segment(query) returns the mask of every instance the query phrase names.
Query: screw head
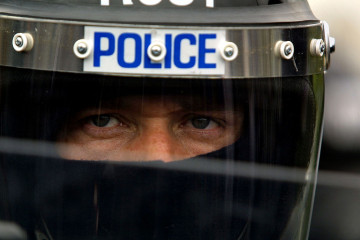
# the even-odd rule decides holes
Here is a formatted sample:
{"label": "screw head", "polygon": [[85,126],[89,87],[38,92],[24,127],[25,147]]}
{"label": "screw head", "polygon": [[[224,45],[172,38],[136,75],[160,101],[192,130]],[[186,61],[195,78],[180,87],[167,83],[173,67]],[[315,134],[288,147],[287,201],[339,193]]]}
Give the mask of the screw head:
{"label": "screw head", "polygon": [[293,52],[292,47],[289,45],[287,45],[284,50],[284,52],[286,56],[290,56]]}
{"label": "screw head", "polygon": [[225,56],[230,58],[231,57],[233,56],[235,51],[233,47],[228,46],[228,47],[225,48],[224,52]]}
{"label": "screw head", "polygon": [[294,46],[292,42],[290,41],[281,41],[281,40],[277,42],[274,49],[275,51],[275,55],[280,57],[285,60],[289,60],[293,58],[294,54]]}
{"label": "screw head", "polygon": [[238,57],[239,52],[238,48],[236,44],[232,42],[225,42],[220,45],[220,52],[221,56],[224,60],[228,62],[233,61]]}
{"label": "screw head", "polygon": [[86,53],[88,49],[87,45],[83,42],[79,43],[77,47],[77,51],[81,54],[85,54]]}
{"label": "screw head", "polygon": [[31,34],[29,33],[18,33],[14,35],[12,41],[12,45],[15,51],[20,52],[27,52],[31,51],[34,45],[34,40]]}
{"label": "screw head", "polygon": [[323,41],[322,44],[320,46],[320,53],[324,53],[326,48],[325,44]]}
{"label": "screw head", "polygon": [[151,61],[155,62],[159,62],[163,61],[166,56],[167,52],[166,46],[160,41],[156,41],[152,43],[147,47],[147,55],[150,59]]}
{"label": "screw head", "polygon": [[15,41],[15,45],[19,47],[22,47],[24,43],[24,41],[22,37],[20,36],[18,36]]}
{"label": "screw head", "polygon": [[79,43],[79,45],[77,47],[78,52],[82,54],[86,53],[87,51],[87,45],[86,44],[82,42],[83,43]]}
{"label": "screw head", "polygon": [[157,45],[153,45],[155,46],[152,46],[151,50],[151,54],[156,57],[158,57],[162,54],[162,50],[161,46]]}
{"label": "screw head", "polygon": [[323,39],[313,39],[310,44],[310,52],[312,56],[321,57],[323,57],[325,52],[326,52],[326,45]]}
{"label": "screw head", "polygon": [[93,50],[93,46],[92,42],[89,41],[85,39],[80,39],[74,43],[73,47],[73,51],[76,57],[77,57],[80,59],[85,59],[89,57]]}

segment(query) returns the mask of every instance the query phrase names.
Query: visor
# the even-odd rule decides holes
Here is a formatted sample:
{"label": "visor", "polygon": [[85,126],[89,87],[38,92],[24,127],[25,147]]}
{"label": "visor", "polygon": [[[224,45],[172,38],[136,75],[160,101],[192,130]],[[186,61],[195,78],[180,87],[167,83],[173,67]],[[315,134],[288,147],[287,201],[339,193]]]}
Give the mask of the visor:
{"label": "visor", "polygon": [[[304,225],[303,220],[310,212],[315,179],[321,117],[322,101],[316,101],[321,91],[322,76],[306,77],[240,80],[150,79],[107,77],[42,72],[4,68],[1,79],[8,79],[8,85],[3,84],[2,113],[2,134],[3,168],[8,183],[15,187],[7,189],[8,202],[4,219],[16,222],[29,231],[44,231],[43,221],[53,237],[87,239],[91,237],[106,238],[133,238],[175,239],[194,236],[213,239],[237,239],[241,236],[247,236],[251,239],[277,239],[287,234],[293,237],[300,233],[294,229]],[[160,112],[164,102],[188,102],[187,110],[179,111],[175,117],[193,125],[180,132],[170,131],[181,144],[190,154],[185,154],[183,159],[178,155],[169,163],[159,162],[161,155],[154,155],[145,144],[153,148],[159,146],[143,137],[136,152],[122,146],[137,140],[122,140],[129,128],[120,131],[122,137],[112,146],[107,148],[100,142],[119,137],[117,130],[112,133],[89,127],[89,119],[98,124],[99,117],[104,109],[121,120],[130,121],[129,112],[136,116],[140,112],[147,114],[148,110],[125,110],[131,99],[147,108],[150,97],[155,97]],[[225,128],[232,128],[229,139],[223,138],[220,132]],[[106,150],[87,141],[89,136]],[[213,126],[205,121],[205,131],[202,118],[211,118]],[[198,123],[189,119],[200,118]],[[127,101],[123,106],[119,98]],[[130,137],[137,138],[132,132]]]}

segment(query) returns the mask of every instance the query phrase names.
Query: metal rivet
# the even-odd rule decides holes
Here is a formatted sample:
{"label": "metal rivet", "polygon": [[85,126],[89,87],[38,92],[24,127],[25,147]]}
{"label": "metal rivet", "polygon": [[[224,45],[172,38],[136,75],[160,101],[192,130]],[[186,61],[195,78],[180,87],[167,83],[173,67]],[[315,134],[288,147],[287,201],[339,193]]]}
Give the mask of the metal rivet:
{"label": "metal rivet", "polygon": [[154,43],[150,44],[147,50],[148,57],[153,61],[156,62],[160,62],[165,58],[167,51],[165,45],[161,42],[152,42]]}
{"label": "metal rivet", "polygon": [[294,46],[292,42],[288,41],[278,41],[275,46],[275,53],[276,55],[281,57],[286,60],[290,60],[294,55]]}
{"label": "metal rivet", "polygon": [[14,35],[13,40],[13,47],[15,51],[20,52],[24,52],[29,51],[33,48],[34,42],[32,35],[28,33],[18,33]]}
{"label": "metal rivet", "polygon": [[222,58],[226,61],[232,61],[236,59],[238,55],[238,48],[236,44],[231,42],[226,42],[221,45],[220,51]]}
{"label": "metal rivet", "polygon": [[87,58],[91,53],[92,50],[90,42],[84,39],[79,39],[81,40],[76,41],[73,48],[74,53],[78,58],[83,59]]}

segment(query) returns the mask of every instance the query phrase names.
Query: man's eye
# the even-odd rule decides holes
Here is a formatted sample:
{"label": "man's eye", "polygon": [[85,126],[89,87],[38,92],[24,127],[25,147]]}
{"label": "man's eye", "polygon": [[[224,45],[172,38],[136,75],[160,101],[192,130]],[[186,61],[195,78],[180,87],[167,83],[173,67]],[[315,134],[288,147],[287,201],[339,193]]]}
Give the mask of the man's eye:
{"label": "man's eye", "polygon": [[104,115],[95,115],[90,117],[89,119],[89,123],[94,126],[103,128],[107,127],[111,127],[115,126],[119,124],[119,119],[118,121],[115,117],[111,117],[113,116],[106,114],[102,114]]}
{"label": "man's eye", "polygon": [[210,118],[204,117],[196,117],[191,119],[191,123],[192,127],[193,127],[197,129],[212,129],[218,126],[218,124]]}

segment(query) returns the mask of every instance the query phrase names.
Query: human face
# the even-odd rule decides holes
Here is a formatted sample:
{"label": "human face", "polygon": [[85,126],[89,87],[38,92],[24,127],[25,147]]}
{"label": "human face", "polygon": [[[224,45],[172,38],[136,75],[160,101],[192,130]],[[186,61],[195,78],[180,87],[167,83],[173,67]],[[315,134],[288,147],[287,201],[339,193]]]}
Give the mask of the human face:
{"label": "human face", "polygon": [[185,96],[137,96],[126,96],[101,103],[102,107],[90,107],[79,111],[69,122],[58,138],[58,149],[61,156],[67,159],[130,161],[138,161],[161,160],[167,162],[188,158],[207,153],[220,149],[235,142],[240,137],[243,120],[243,113],[240,108],[236,110],[226,108],[215,103],[211,104],[204,103],[199,97]]}

